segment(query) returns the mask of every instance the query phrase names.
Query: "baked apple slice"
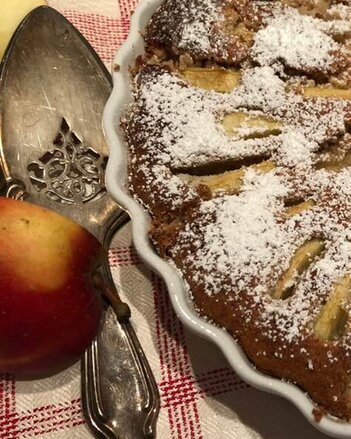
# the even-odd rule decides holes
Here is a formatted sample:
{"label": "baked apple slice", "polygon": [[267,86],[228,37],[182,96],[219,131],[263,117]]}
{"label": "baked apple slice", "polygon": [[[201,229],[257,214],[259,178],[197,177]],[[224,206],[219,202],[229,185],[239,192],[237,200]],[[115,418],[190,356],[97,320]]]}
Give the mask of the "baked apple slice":
{"label": "baked apple slice", "polygon": [[213,90],[219,92],[230,92],[239,85],[240,81],[240,74],[238,71],[221,69],[199,68],[188,68],[180,71],[181,76],[188,81],[191,85],[208,90]]}

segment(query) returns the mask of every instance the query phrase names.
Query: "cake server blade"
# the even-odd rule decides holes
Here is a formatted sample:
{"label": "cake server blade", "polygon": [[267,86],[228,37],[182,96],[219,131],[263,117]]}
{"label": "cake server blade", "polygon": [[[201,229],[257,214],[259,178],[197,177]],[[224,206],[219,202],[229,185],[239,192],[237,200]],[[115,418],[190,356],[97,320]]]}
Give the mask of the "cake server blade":
{"label": "cake server blade", "polygon": [[[105,190],[104,175],[108,152],[101,125],[102,112],[111,90],[111,78],[105,67],[91,47],[78,31],[59,13],[48,7],[40,7],[35,10],[22,22],[12,40],[2,62],[0,76],[0,193],[12,198],[23,199],[49,208],[69,217],[83,226],[96,236],[107,249],[113,235],[129,218],[112,200]],[[129,319],[129,308],[119,300],[107,261],[102,268],[101,288],[114,308],[106,307],[102,330],[82,361],[82,398],[85,415],[90,426],[97,437],[135,439],[154,436],[155,426],[159,408],[159,395],[153,375]]]}

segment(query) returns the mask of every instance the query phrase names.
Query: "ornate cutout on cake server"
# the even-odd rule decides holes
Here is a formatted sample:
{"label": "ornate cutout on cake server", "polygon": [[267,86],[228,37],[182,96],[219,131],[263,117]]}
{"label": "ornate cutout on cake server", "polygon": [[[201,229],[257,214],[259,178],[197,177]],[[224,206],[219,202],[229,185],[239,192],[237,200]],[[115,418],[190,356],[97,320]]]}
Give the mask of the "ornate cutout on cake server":
{"label": "ornate cutout on cake server", "polygon": [[45,153],[36,161],[31,162],[27,168],[29,173],[30,181],[38,192],[42,192],[51,200],[66,204],[87,203],[94,201],[104,195],[106,192],[104,181],[104,177],[107,161],[107,157],[102,156],[87,145],[72,132],[66,120],[63,117],[60,129],[53,143],[55,146],[53,150]]}

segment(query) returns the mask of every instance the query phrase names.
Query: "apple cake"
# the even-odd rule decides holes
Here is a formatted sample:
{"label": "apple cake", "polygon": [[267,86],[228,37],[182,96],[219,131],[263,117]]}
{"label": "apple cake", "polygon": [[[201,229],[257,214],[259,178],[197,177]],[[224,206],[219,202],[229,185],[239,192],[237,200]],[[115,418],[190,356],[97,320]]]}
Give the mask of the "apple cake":
{"label": "apple cake", "polygon": [[255,367],[271,375],[295,383],[308,393],[322,411],[346,420],[351,418],[351,58],[351,2],[338,0],[165,0],[152,17],[144,33],[146,51],[131,70],[134,97],[121,122],[129,152],[129,189],[149,212],[152,218],[151,238],[158,252],[179,270],[199,313],[213,323],[224,328],[235,338]]}

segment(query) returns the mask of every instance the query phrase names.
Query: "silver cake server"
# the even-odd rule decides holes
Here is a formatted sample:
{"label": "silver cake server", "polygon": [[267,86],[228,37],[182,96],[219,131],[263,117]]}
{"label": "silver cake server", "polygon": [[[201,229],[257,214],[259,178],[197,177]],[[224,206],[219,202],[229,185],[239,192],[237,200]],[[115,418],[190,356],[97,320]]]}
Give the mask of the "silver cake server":
{"label": "silver cake server", "polygon": [[[0,82],[0,193],[9,197],[26,200],[46,207],[70,217],[94,234],[107,249],[113,235],[129,218],[112,200],[105,190],[104,175],[108,152],[101,126],[102,112],[111,90],[111,79],[106,69],[85,39],[62,15],[48,7],[40,7],[32,12],[21,24],[11,42],[1,65]],[[129,307],[120,300],[106,259],[98,282],[102,291],[112,305],[106,307],[102,330],[82,361],[82,397],[84,413],[93,432],[99,438],[137,439],[155,437],[155,425],[159,409],[159,395],[153,375],[129,319],[130,315]]]}

